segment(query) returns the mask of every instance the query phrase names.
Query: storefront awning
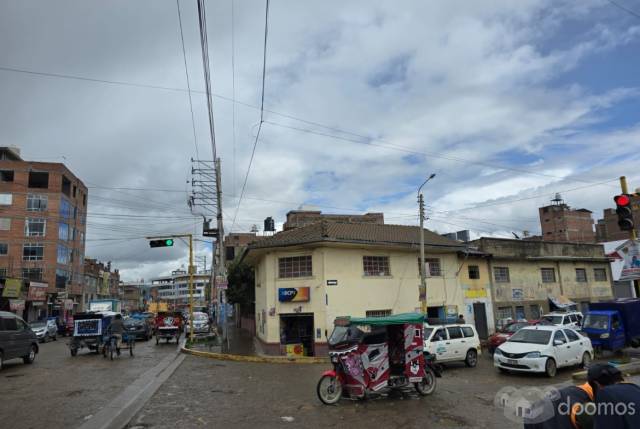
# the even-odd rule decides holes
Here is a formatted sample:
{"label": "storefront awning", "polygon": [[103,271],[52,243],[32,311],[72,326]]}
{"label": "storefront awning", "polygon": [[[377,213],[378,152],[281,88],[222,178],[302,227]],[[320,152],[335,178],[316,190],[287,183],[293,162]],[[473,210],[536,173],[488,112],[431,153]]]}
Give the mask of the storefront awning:
{"label": "storefront awning", "polygon": [[577,304],[566,297],[567,296],[560,295],[556,297],[549,294],[548,298],[550,302],[550,306],[552,309],[567,310],[573,309],[577,308]]}

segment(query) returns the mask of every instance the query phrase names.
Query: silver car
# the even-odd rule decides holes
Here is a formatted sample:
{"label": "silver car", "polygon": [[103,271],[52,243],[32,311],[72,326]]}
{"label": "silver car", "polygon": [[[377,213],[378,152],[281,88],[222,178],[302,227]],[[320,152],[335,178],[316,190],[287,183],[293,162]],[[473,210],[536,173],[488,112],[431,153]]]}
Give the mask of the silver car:
{"label": "silver car", "polygon": [[[194,333],[197,334],[206,334],[210,332],[210,328],[209,319],[206,313],[196,312],[193,313],[194,321],[193,319]],[[187,323],[187,330],[191,329]]]}
{"label": "silver car", "polygon": [[45,321],[39,321],[30,323],[31,330],[36,334],[37,339],[41,342],[46,342],[50,340],[57,340],[57,326],[55,320],[49,320]]}

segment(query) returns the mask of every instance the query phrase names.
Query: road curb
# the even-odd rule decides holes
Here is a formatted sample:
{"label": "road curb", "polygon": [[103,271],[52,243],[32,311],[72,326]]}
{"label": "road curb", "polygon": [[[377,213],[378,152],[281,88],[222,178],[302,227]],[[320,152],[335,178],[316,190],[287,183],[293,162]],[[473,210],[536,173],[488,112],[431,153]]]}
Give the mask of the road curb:
{"label": "road curb", "polygon": [[76,429],[121,429],[126,427],[131,420],[142,408],[164,382],[170,377],[183,361],[185,356],[177,352],[168,356],[155,366],[147,371],[127,387],[126,389],[88,420]]}
{"label": "road curb", "polygon": [[[616,365],[616,368],[621,371],[624,376],[640,374],[640,362],[632,362],[630,363]],[[587,371],[580,371],[572,374],[572,378],[575,380],[584,381],[587,379]]]}
{"label": "road curb", "polygon": [[264,363],[293,364],[315,364],[328,363],[330,359],[321,357],[298,357],[294,358],[282,357],[276,357],[237,355],[202,351],[190,349],[185,346],[181,347],[181,352],[185,354],[212,359],[220,360],[241,362]]}

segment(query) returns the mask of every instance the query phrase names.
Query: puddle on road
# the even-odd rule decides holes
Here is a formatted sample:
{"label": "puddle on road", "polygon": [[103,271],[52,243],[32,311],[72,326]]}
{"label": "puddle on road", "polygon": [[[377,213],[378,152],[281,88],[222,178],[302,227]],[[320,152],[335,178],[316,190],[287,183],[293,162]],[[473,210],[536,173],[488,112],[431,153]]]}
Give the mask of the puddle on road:
{"label": "puddle on road", "polygon": [[11,378],[22,377],[26,374],[13,374],[9,375],[6,375],[5,378]]}

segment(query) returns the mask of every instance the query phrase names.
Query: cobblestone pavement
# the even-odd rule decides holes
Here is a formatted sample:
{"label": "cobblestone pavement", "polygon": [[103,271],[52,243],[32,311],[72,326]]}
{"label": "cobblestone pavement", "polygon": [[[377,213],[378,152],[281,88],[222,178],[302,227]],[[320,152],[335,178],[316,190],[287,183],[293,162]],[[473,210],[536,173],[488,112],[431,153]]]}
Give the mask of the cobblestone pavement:
{"label": "cobblestone pavement", "polygon": [[489,357],[481,356],[477,368],[467,368],[463,365],[452,364],[447,367],[434,395],[422,399],[412,393],[363,401],[342,400],[337,406],[326,406],[320,403],[316,395],[316,384],[326,365],[264,364],[219,361],[190,356],[129,424],[131,428],[159,428],[224,427],[235,428],[334,427],[366,428],[379,427],[418,428],[454,428],[463,427],[514,428],[514,423],[507,421],[499,410],[493,406],[494,396],[503,386],[542,386],[551,384],[568,383],[573,369],[561,370],[554,380],[535,375],[500,374],[496,372]]}
{"label": "cobblestone pavement", "polygon": [[25,428],[45,428],[50,429],[78,427],[85,419],[94,414],[145,371],[158,363],[169,354],[176,352],[176,343],[155,345],[155,341],[144,342],[138,341],[134,350],[134,357],[130,357],[127,351],[123,352],[122,356],[111,361],[86,350],[80,351],[76,357],[71,357],[67,344],[70,338],[58,338],[57,341],[40,345],[40,351],[33,365],[24,365],[21,360],[8,361],[0,374],[0,428],[20,429]]}

